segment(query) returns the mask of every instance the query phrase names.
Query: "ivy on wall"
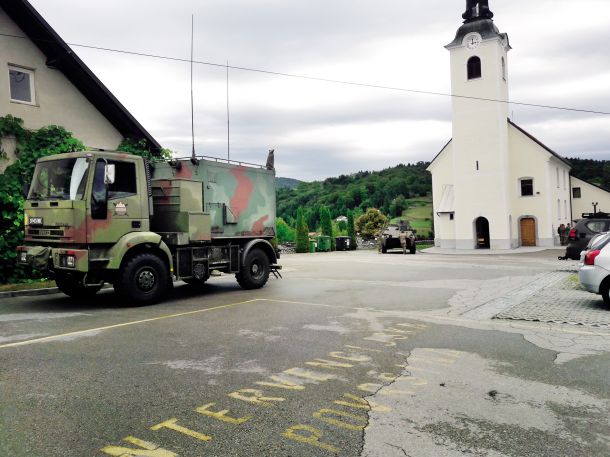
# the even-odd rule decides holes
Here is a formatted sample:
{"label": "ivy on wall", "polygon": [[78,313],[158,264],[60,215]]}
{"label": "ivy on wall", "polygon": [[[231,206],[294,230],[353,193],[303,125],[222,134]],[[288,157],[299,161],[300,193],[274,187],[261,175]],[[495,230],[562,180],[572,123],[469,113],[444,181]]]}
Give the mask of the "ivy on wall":
{"label": "ivy on wall", "polygon": [[[0,144],[3,137],[14,137],[16,141],[16,149],[17,161],[9,166],[0,177],[0,283],[8,283],[21,281],[35,278],[32,274],[16,264],[16,247],[23,242],[24,232],[24,218],[23,209],[24,205],[23,188],[32,181],[36,161],[40,158],[55,154],[84,150],[85,146],[81,141],[73,137],[71,133],[59,126],[50,126],[35,130],[29,130],[23,127],[23,121],[10,115],[0,117]],[[118,149],[122,151],[152,159],[152,154],[145,141],[124,140]],[[171,158],[171,150],[162,150],[162,158]],[[1,155],[0,160],[6,160],[5,154]]]}

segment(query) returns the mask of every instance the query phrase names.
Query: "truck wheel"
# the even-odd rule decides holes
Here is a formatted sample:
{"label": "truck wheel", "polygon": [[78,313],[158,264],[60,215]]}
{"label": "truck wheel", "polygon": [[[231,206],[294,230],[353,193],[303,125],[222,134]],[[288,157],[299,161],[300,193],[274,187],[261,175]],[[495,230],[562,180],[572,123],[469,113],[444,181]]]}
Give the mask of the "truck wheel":
{"label": "truck wheel", "polygon": [[170,282],[166,265],[158,256],[148,253],[144,253],[135,256],[122,266],[119,273],[119,277],[114,285],[116,293],[128,301],[141,305],[151,304],[157,301],[163,296],[167,289]]}
{"label": "truck wheel", "polygon": [[236,276],[237,281],[243,289],[257,289],[263,287],[266,283],[269,277],[270,271],[270,264],[267,256],[261,249],[252,249],[247,255],[241,270]]}
{"label": "truck wheel", "polygon": [[60,291],[73,298],[88,298],[92,297],[100,290],[102,286],[85,287],[82,283],[83,276],[70,273],[65,273],[56,273],[55,282]]}

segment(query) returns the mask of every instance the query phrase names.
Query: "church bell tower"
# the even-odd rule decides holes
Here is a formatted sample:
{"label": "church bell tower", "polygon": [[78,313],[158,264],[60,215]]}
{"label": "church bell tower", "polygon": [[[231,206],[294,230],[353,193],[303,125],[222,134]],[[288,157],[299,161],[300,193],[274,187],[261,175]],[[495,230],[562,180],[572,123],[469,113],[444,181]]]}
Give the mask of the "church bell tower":
{"label": "church bell tower", "polygon": [[511,232],[510,200],[508,126],[508,69],[507,54],[510,49],[508,36],[500,32],[494,23],[488,0],[467,0],[462,24],[458,29],[454,40],[445,47],[450,51],[451,68],[452,108],[452,138],[455,210],[455,236],[457,249],[489,248],[510,249],[513,236]]}

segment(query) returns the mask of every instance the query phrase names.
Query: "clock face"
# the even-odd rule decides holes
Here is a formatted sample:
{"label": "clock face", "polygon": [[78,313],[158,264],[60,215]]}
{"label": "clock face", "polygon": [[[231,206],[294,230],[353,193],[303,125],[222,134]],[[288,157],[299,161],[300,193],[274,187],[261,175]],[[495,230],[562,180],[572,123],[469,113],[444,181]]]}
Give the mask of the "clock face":
{"label": "clock face", "polygon": [[482,39],[480,35],[477,33],[472,33],[467,35],[464,39],[464,43],[467,48],[472,50],[478,48],[481,43]]}

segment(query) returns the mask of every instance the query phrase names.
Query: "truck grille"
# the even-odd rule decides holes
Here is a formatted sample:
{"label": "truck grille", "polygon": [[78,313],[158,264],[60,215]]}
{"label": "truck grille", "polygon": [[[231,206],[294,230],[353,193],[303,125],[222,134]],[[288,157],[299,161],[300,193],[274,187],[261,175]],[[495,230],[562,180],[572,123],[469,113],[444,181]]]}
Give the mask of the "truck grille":
{"label": "truck grille", "polygon": [[26,236],[33,239],[59,239],[64,237],[64,229],[53,227],[41,226],[43,227],[30,228],[32,227],[27,227]]}

